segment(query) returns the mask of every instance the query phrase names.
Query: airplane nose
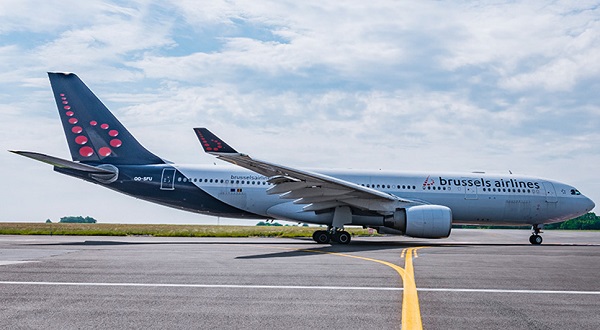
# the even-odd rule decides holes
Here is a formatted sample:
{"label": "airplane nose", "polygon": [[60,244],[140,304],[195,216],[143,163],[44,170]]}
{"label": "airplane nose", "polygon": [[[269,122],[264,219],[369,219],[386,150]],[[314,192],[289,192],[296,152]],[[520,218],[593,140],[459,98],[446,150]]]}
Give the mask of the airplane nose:
{"label": "airplane nose", "polygon": [[588,212],[595,208],[595,204],[591,199],[587,198],[586,199],[586,209]]}

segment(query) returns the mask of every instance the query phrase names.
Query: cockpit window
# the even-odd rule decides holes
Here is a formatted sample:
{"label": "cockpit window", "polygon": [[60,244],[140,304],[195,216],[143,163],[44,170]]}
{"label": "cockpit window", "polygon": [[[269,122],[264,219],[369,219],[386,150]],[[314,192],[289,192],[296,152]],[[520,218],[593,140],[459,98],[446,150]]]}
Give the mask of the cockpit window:
{"label": "cockpit window", "polygon": [[571,189],[571,195],[581,195],[581,193],[576,189]]}

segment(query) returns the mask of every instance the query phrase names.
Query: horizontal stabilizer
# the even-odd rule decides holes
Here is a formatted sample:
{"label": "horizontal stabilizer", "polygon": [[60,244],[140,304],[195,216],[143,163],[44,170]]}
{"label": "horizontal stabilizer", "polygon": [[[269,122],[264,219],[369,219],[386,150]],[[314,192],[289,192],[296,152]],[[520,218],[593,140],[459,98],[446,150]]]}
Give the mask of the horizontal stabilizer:
{"label": "horizontal stabilizer", "polygon": [[46,163],[54,166],[60,168],[66,168],[86,172],[92,174],[109,174],[114,175],[116,172],[92,166],[59,158],[39,153],[34,152],[22,151],[15,151],[9,150],[10,152],[26,157]]}

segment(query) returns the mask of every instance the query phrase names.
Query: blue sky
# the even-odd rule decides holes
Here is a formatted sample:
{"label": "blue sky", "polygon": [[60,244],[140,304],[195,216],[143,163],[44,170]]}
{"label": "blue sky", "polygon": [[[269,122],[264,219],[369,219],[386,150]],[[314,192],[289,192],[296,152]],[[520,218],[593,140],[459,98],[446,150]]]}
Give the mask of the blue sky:
{"label": "blue sky", "polygon": [[[271,1],[249,2],[227,1],[40,1],[7,0],[0,2],[0,95],[1,149],[38,151],[61,157],[69,157],[46,74],[47,70],[76,72],[130,130],[144,146],[163,157],[179,163],[213,164],[216,160],[202,153],[191,128],[206,125],[236,148],[260,158],[292,166],[432,171],[466,171],[509,172],[547,177],[572,184],[599,203],[600,181],[597,174],[600,152],[600,11],[597,1],[539,1],[517,2],[359,1]],[[156,206],[51,171],[51,167],[1,151],[3,191],[0,221],[30,221],[57,220],[64,215],[89,215],[103,222],[144,222],[217,223],[215,219]],[[220,223],[237,223],[222,218]]]}

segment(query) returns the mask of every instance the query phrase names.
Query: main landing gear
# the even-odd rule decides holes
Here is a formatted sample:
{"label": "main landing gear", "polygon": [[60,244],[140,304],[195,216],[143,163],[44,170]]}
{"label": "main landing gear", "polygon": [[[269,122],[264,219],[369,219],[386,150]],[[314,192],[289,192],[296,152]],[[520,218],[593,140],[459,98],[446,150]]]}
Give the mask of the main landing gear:
{"label": "main landing gear", "polygon": [[318,243],[322,244],[326,244],[332,242],[342,244],[349,244],[351,240],[351,235],[347,232],[343,230],[345,223],[351,223],[352,215],[351,210],[349,206],[337,206],[334,210],[332,224],[328,226],[328,231],[318,230],[313,235],[313,239]]}
{"label": "main landing gear", "polygon": [[538,234],[542,232],[541,230],[543,227],[543,225],[542,225],[537,224],[532,226],[532,230],[533,232],[529,239],[530,243],[534,245],[539,245],[541,244],[543,240],[541,236]]}
{"label": "main landing gear", "polygon": [[349,244],[351,240],[351,236],[348,232],[341,230],[337,230],[331,227],[328,231],[322,230],[318,230],[313,233],[313,240],[320,244],[334,243],[345,244]]}

